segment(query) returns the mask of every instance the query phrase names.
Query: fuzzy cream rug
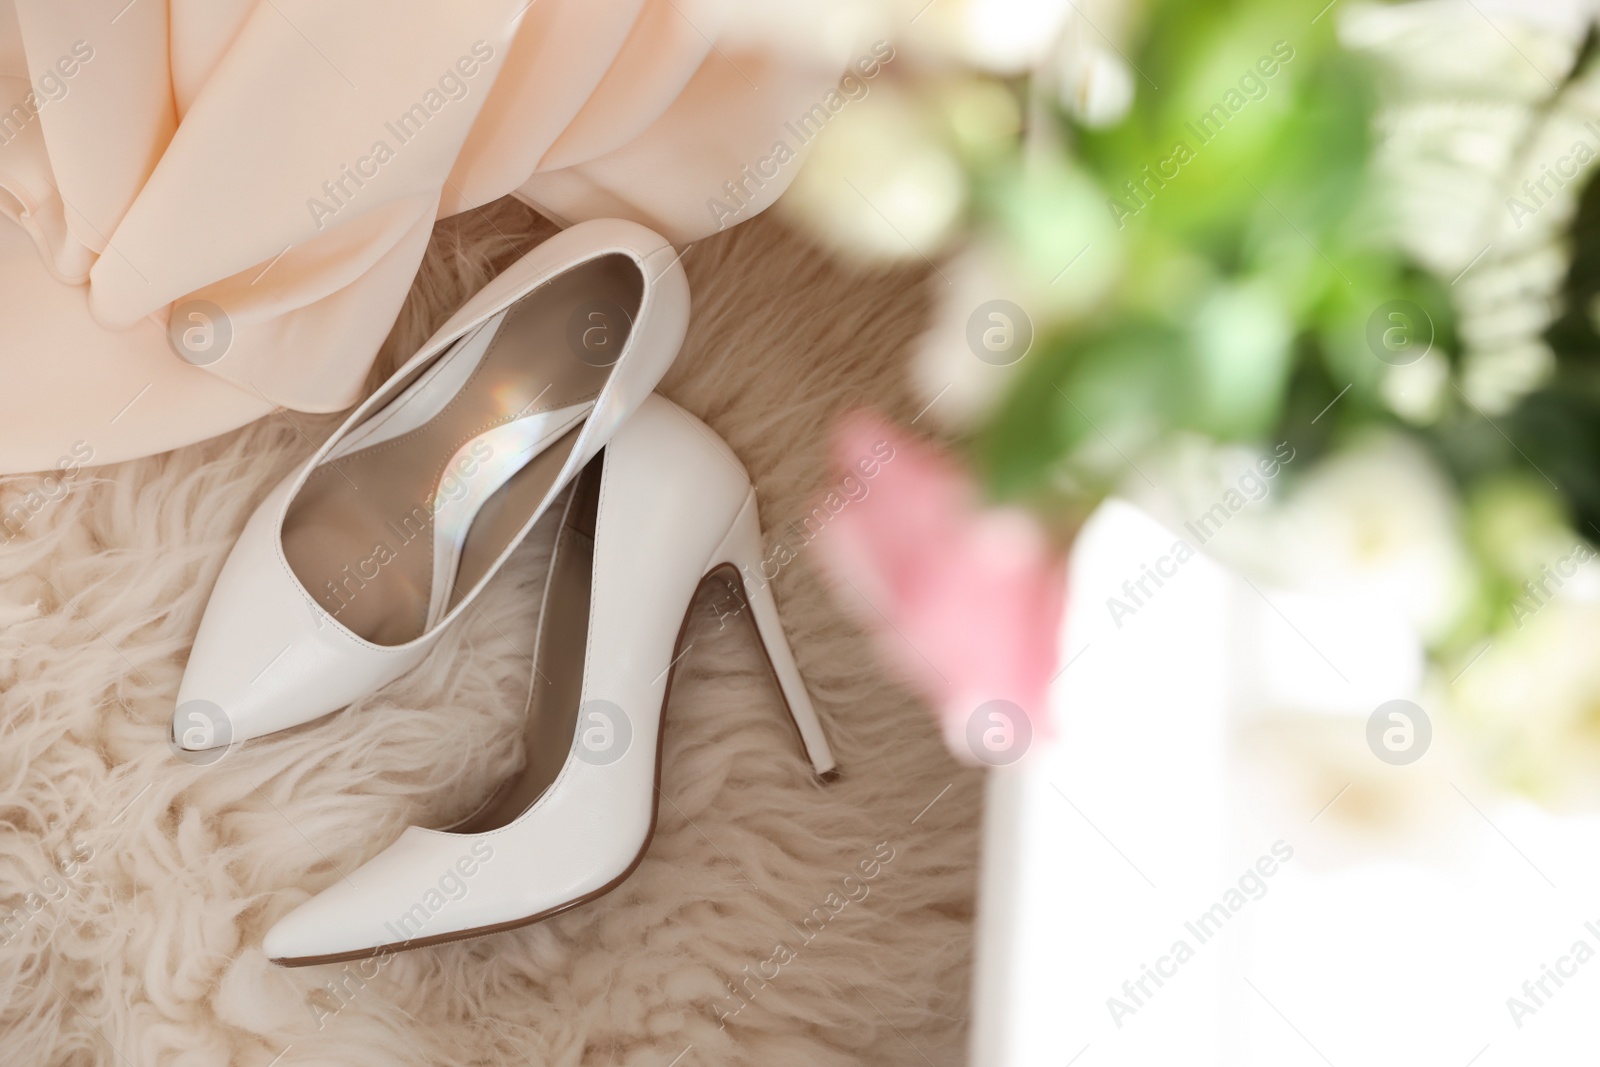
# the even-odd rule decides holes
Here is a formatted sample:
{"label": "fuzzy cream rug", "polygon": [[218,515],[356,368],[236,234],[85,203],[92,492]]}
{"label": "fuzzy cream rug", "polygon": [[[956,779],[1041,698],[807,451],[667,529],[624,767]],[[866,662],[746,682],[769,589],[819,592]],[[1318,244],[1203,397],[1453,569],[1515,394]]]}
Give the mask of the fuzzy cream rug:
{"label": "fuzzy cream rug", "polygon": [[[237,747],[205,766],[180,760],[169,748],[170,713],[189,645],[223,557],[255,504],[338,420],[281,413],[225,437],[152,459],[78,471],[56,483],[31,476],[0,480],[0,514],[28,500],[21,534],[0,545],[0,1062],[10,1067],[518,1064],[719,1065],[955,1064],[963,1061],[981,780],[950,761],[926,715],[876,667],[792,525],[826,484],[825,429],[842,409],[869,400],[906,420],[917,410],[905,387],[904,352],[928,314],[921,272],[858,274],[834,264],[771,218],[756,219],[685,252],[696,308],[688,344],[662,390],[724,434],[756,479],[769,543],[787,537],[799,555],[775,582],[785,624],[839,754],[843,779],[828,787],[813,781],[751,635],[701,602],[668,714],[660,827],[638,872],[610,896],[531,928],[364,963],[285,970],[266,962],[259,940],[275,919],[384,847],[409,823],[441,825],[473,808],[516,762],[544,544],[536,537],[484,598],[482,615],[456,627],[416,673],[326,720]],[[374,381],[495,270],[552,231],[521,204],[507,201],[442,224]]]}

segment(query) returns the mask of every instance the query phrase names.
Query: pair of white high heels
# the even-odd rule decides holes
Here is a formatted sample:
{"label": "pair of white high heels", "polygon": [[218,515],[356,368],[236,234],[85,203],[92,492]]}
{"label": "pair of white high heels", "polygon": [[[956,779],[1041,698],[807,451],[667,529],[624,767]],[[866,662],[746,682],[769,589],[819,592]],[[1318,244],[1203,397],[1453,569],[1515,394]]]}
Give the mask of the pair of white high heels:
{"label": "pair of white high heels", "polygon": [[448,832],[410,827],[388,849],[279,920],[265,936],[266,955],[287,966],[334,962],[485,934],[531,923],[595,898],[624,881],[644,855],[656,818],[663,715],[689,605],[704,580],[721,571],[743,595],[810,760],[819,776],[831,778],[835,764],[760,572],[761,536],[754,492],[736,457],[703,423],[652,391],[675,357],[688,322],[688,287],[675,252],[662,237],[631,223],[605,219],[575,226],[543,243],[479,293],[256,509],[220,574],[191,653],[174,715],[173,740],[185,750],[203,751],[295,726],[339,709],[406,673],[473,601],[543,514],[564,509],[541,608],[524,769],[475,814]]}

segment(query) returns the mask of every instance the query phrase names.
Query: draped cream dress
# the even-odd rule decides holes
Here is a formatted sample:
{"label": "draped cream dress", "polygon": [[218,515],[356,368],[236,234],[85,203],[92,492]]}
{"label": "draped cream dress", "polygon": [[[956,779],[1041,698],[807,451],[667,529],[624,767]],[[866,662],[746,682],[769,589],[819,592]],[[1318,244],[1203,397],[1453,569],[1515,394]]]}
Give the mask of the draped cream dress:
{"label": "draped cream dress", "polygon": [[599,216],[626,217],[656,228],[681,246],[755,213],[774,201],[795,168],[752,182],[750,164],[769,158],[786,122],[825,93],[843,66],[792,59],[728,37],[729,6],[719,0],[411,0],[0,0],[0,474],[112,462],[171,449],[239,426],[279,407],[322,413],[351,405],[414,277],[434,221],[513,193],[563,224]]}

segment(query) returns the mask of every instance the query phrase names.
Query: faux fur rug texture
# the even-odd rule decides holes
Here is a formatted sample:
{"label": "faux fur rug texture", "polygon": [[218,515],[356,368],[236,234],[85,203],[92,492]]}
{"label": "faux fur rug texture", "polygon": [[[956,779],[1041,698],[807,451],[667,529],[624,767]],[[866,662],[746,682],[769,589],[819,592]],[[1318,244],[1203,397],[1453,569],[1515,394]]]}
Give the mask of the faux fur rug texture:
{"label": "faux fur rug texture", "polygon": [[[476,1064],[760,1065],[955,1064],[964,1060],[981,780],[945,755],[929,717],[883,675],[814,564],[815,548],[791,528],[827,484],[825,429],[842,410],[869,401],[906,420],[918,407],[905,386],[904,354],[929,312],[921,272],[855,273],[831,262],[774,219],[762,218],[690,247],[683,257],[696,302],[689,342],[662,390],[725,435],[757,483],[769,546],[786,537],[798,554],[774,583],[785,623],[839,755],[843,779],[824,787],[810,775],[752,635],[700,602],[668,713],[659,829],[640,868],[622,887],[593,903],[518,932],[393,955],[384,962],[282,970],[263,958],[260,938],[279,916],[386,846],[410,823],[442,825],[472,809],[517,762],[546,537],[536,535],[469,616],[412,675],[333,717],[231,749],[215,763],[184,762],[169,748],[169,722],[180,675],[213,581],[247,515],[270,487],[337,425],[338,418],[279,413],[230,435],[156,458],[0,483],[0,513],[28,499],[28,521],[0,553],[0,1062],[12,1067],[97,1064],[154,1067]],[[553,231],[523,205],[506,201],[442,224],[374,381],[494,271]]]}

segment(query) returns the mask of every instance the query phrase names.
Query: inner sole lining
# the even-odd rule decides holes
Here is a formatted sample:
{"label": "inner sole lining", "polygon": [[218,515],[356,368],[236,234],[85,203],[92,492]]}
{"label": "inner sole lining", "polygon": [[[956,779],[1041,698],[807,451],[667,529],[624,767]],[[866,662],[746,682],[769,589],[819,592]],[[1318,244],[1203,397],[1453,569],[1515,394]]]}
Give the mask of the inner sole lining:
{"label": "inner sole lining", "polygon": [[554,550],[539,625],[534,674],[523,738],[525,761],[523,768],[505,783],[485,807],[451,831],[466,834],[486,832],[504,827],[530,808],[557,778],[571,751],[578,724],[591,611],[595,534],[604,452],[578,476]]}
{"label": "inner sole lining", "polygon": [[[613,351],[621,351],[642,301],[643,280],[636,262],[611,253],[564,272],[513,304],[470,380],[436,416],[410,432],[326,463],[308,477],[285,520],[282,543],[292,570],[324,609],[358,636],[383,646],[406,643],[424,632],[434,581],[433,503],[449,479],[472,476],[471,448],[456,470],[444,469],[457,451],[493,427],[530,415],[593,400],[609,378],[611,365],[598,366],[580,357],[571,342],[574,321],[585,322],[589,308],[621,308],[626,321],[617,325]],[[467,530],[448,603],[452,608],[480,582],[550,494],[579,434],[574,428],[531,459],[484,503]]]}

